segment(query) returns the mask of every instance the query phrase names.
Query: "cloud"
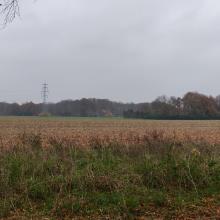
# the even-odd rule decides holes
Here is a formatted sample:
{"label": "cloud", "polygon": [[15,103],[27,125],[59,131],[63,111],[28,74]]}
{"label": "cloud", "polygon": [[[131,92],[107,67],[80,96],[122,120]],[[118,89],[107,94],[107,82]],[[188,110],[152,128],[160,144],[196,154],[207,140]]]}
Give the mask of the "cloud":
{"label": "cloud", "polygon": [[[35,2],[24,0],[21,6],[22,17],[0,32],[0,53],[1,77],[0,86],[2,92],[0,96],[1,100],[22,102],[32,100],[36,102],[41,102],[40,90],[42,82],[47,81],[50,87],[50,101],[57,101],[70,98],[74,99],[86,97],[109,98],[115,100],[128,102],[132,101],[137,102],[150,101],[161,94],[174,95],[181,95],[189,90],[198,91],[215,95],[219,94],[217,82],[219,78],[218,69],[220,46],[218,42],[220,31],[219,25],[220,19],[220,3],[216,0],[211,1],[191,0],[180,1],[176,0],[160,1],[140,0],[136,1],[130,0],[65,0],[61,1],[39,0]],[[2,91],[16,90],[16,94]],[[29,92],[19,93],[22,89]]]}

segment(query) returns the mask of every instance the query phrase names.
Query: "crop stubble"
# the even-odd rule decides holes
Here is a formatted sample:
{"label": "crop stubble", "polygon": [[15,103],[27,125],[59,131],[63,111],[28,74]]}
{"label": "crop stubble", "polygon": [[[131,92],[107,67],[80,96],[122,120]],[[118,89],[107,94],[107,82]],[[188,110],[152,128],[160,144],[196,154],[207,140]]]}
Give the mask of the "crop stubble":
{"label": "crop stubble", "polygon": [[164,139],[171,139],[177,142],[189,142],[198,144],[202,142],[211,145],[220,145],[220,121],[164,121],[142,120],[106,119],[76,118],[46,118],[16,117],[2,117],[0,120],[0,139],[1,147],[8,147],[15,146],[21,134],[37,134],[41,135],[43,147],[49,146],[52,138],[58,142],[62,141],[69,145],[76,145],[82,147],[88,146],[92,139],[96,138],[104,143],[115,142],[120,143],[124,145],[129,144],[141,144],[146,138],[146,136],[152,135],[159,135]]}

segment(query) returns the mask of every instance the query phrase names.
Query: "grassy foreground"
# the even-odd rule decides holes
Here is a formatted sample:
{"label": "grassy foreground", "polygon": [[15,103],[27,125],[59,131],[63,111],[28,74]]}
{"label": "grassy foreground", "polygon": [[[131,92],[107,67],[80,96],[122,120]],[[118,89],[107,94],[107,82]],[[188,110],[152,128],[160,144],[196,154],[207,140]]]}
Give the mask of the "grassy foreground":
{"label": "grassy foreground", "polygon": [[42,148],[40,135],[32,135],[21,136],[21,144],[8,149],[0,148],[0,218],[28,219],[33,218],[40,219],[44,217],[51,219],[82,219],[86,218],[95,219],[131,219],[156,218],[177,219],[207,217],[220,218],[220,151],[218,146],[207,146],[201,143],[197,146],[191,143],[180,144],[173,142],[162,142],[156,137],[151,143],[147,142],[138,146],[122,145],[115,143],[104,145],[96,137],[87,148],[81,148],[77,146],[63,146],[62,143],[54,142],[52,148]]}

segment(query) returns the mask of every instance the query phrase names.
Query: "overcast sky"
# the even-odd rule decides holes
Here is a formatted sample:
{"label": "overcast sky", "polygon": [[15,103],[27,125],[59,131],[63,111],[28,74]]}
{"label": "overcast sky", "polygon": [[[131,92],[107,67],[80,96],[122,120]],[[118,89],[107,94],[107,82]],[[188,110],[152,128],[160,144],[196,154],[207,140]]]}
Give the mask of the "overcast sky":
{"label": "overcast sky", "polygon": [[41,102],[41,85],[45,80],[49,85],[49,101],[55,102],[64,99],[78,99],[84,97],[106,98],[117,101],[130,102],[139,102],[150,101],[163,94],[181,96],[188,91],[197,91],[202,93],[215,95],[220,94],[220,0],[214,0],[83,0],[39,0],[35,1],[29,0],[21,0],[21,18],[15,21],[0,32],[0,101],[19,102],[34,101]]}

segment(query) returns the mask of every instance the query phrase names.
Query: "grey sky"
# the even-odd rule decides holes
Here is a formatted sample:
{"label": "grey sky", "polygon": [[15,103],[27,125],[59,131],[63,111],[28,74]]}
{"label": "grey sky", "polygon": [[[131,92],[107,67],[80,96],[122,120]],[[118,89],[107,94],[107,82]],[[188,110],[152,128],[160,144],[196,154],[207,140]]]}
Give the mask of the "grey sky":
{"label": "grey sky", "polygon": [[198,91],[203,93],[215,95],[220,94],[220,0],[92,0],[39,0],[35,2],[30,0],[21,0],[21,17],[0,32],[0,101],[17,102],[33,101],[40,102],[40,94],[41,84],[45,81],[49,83],[50,95],[50,101],[58,101],[62,99],[75,99],[86,97],[107,98],[113,100],[127,102],[137,102],[150,101],[161,94],[181,96],[188,91]]}

